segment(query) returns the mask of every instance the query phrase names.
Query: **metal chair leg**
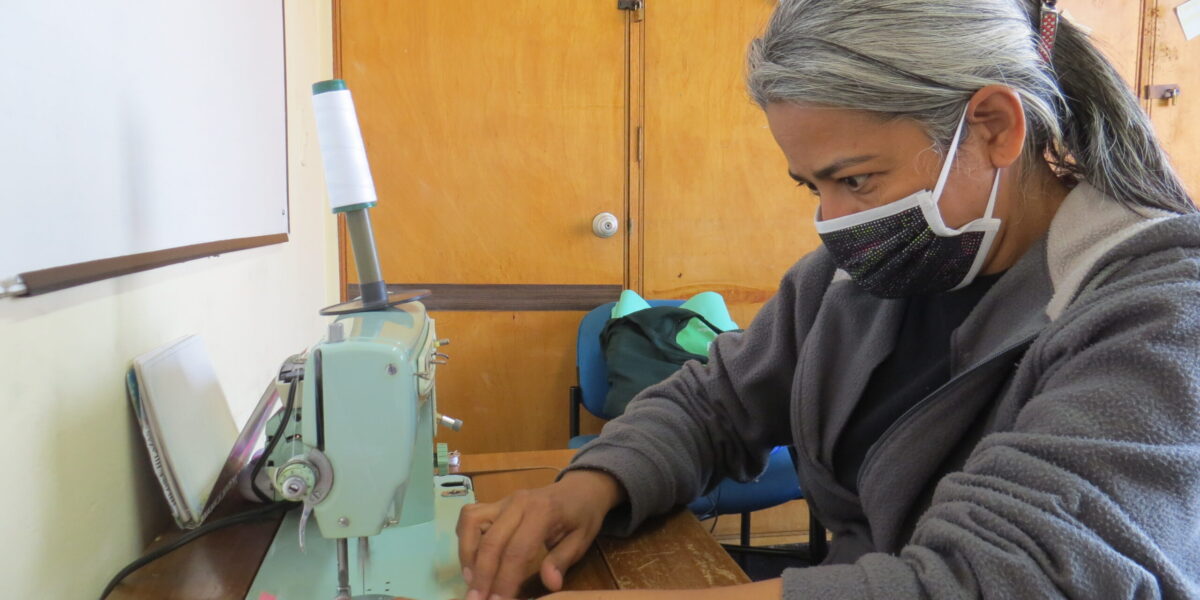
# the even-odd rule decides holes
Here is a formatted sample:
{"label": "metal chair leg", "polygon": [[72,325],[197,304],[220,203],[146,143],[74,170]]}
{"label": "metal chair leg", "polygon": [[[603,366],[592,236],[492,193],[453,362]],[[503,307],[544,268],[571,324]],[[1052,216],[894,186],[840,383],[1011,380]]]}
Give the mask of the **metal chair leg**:
{"label": "metal chair leg", "polygon": [[825,529],[814,515],[810,511],[809,526],[809,562],[814,565],[821,564],[828,553],[828,543]]}
{"label": "metal chair leg", "polygon": [[742,546],[748,548],[751,546],[750,541],[751,523],[750,525],[751,517],[751,512],[745,512],[741,514],[741,520],[740,541]]}
{"label": "metal chair leg", "polygon": [[580,387],[572,385],[569,389],[569,434],[568,439],[578,436],[580,433],[580,406],[582,402],[582,391]]}

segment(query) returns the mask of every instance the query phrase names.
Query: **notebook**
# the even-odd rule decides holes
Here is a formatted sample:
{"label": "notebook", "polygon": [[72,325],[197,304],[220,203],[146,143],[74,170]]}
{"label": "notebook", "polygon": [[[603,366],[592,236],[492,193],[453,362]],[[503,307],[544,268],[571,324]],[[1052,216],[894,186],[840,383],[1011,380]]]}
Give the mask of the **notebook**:
{"label": "notebook", "polygon": [[128,394],[150,456],[154,472],[162,487],[176,523],[183,528],[194,528],[200,525],[234,483],[249,454],[236,426],[203,341],[199,336],[191,335],[137,357],[133,361],[126,378]]}

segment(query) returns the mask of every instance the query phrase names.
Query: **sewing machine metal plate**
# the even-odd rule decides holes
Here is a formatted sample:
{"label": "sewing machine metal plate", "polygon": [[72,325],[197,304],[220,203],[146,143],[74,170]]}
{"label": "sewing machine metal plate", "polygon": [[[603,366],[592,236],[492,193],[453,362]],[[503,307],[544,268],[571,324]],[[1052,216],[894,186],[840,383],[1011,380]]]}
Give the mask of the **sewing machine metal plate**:
{"label": "sewing machine metal plate", "polygon": [[[360,562],[358,544],[350,544],[351,579],[356,599],[401,597],[422,600],[446,600],[463,597],[467,590],[459,567],[455,528],[461,507],[475,501],[469,482],[462,475],[435,476],[435,519],[429,522],[403,527],[388,528],[369,538],[369,559]],[[335,541],[321,536],[314,519],[307,523],[305,551],[301,552],[298,538],[300,511],[292,511],[284,519],[245,600],[328,600],[337,586],[337,574],[331,567],[336,564]]]}

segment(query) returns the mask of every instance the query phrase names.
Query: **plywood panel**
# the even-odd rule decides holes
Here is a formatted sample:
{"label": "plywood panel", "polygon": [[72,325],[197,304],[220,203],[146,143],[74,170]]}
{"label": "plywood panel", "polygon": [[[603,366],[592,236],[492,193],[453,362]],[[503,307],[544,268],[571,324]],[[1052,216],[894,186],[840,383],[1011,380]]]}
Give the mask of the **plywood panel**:
{"label": "plywood panel", "polygon": [[1060,0],[1059,6],[1063,13],[1074,23],[1088,32],[1093,42],[1114,65],[1132,89],[1136,87],[1138,76],[1137,70],[1140,46],[1139,25],[1142,13],[1141,0]]}
{"label": "plywood panel", "polygon": [[1150,17],[1153,21],[1147,29],[1153,37],[1152,53],[1149,59],[1150,75],[1143,83],[1149,85],[1178,84],[1183,93],[1175,104],[1160,100],[1149,100],[1149,111],[1157,132],[1194,201],[1200,193],[1200,122],[1200,60],[1200,39],[1186,41],[1174,9],[1185,0],[1160,0],[1153,2]]}
{"label": "plywood panel", "polygon": [[[568,388],[575,383],[575,337],[582,312],[563,311],[559,312],[432,312],[439,338],[451,338],[451,345],[440,349],[451,356],[450,363],[438,368],[436,377],[439,411],[464,421],[461,432],[439,431],[439,442],[448,442],[450,449],[470,453],[498,452],[565,448],[568,438]],[[597,433],[601,422],[583,411],[581,426],[582,433]]]}
{"label": "plywood panel", "polygon": [[703,530],[692,514],[682,511],[669,516],[649,518],[639,529],[639,535],[626,538],[600,536],[596,541],[613,573],[619,590],[656,589],[692,589],[749,583],[749,579],[726,552]]}
{"label": "plywood panel", "polygon": [[[337,3],[339,72],[353,91],[380,200],[372,213],[383,273],[389,282],[469,284],[622,285],[625,277],[625,236],[601,239],[591,233],[592,216],[603,211],[625,216],[627,186],[627,15],[608,0],[557,2],[542,0],[439,0],[435,2],[356,0]],[[451,362],[438,371],[441,410],[465,421],[463,432],[440,434],[454,448],[472,453],[565,447],[567,439],[567,389],[574,381],[574,337],[582,312],[528,313],[524,312],[434,311],[442,337],[452,337]],[[344,256],[342,266],[349,282],[357,282],[352,257]],[[585,432],[598,430],[598,422],[586,414],[582,419]]]}
{"label": "plywood panel", "polygon": [[[354,94],[380,201],[373,214],[384,276],[390,282],[595,284],[623,282],[623,237],[600,239],[591,233],[591,218],[600,211],[625,214],[625,50],[626,14],[608,0],[549,2],[545,0],[439,0],[435,2],[358,0],[339,3],[341,74]],[[350,263],[350,281],[357,281]]]}
{"label": "plywood panel", "polygon": [[773,3],[764,1],[726,2],[715,0],[657,0],[647,3],[645,12],[644,269],[644,295],[657,298],[685,298],[704,290],[722,292],[739,324],[745,326],[762,303],[774,293],[786,268],[820,244],[811,223],[816,207],[815,199],[795,186],[786,173],[786,161],[771,137],[762,111],[749,99],[743,84],[745,49],[769,16]]}

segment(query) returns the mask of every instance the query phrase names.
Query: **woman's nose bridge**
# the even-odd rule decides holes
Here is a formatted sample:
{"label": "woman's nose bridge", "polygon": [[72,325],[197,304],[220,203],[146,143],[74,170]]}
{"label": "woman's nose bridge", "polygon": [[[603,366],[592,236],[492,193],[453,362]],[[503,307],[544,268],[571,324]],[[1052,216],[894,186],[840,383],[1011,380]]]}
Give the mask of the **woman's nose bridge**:
{"label": "woman's nose bridge", "polygon": [[818,207],[819,219],[825,221],[851,215],[866,209],[866,207],[854,207],[851,203],[845,202],[839,202],[831,198],[822,197],[819,201]]}

